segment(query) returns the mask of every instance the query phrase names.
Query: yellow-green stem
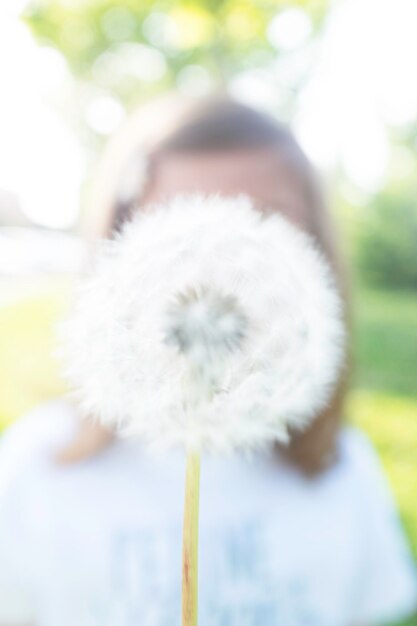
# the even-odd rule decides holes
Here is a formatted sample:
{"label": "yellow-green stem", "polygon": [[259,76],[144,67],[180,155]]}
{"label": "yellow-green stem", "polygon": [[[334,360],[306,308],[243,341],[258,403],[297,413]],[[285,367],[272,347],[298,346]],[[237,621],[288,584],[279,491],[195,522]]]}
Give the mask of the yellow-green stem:
{"label": "yellow-green stem", "polygon": [[200,457],[198,453],[194,452],[189,452],[187,457],[186,470],[185,502],[184,509],[183,540],[182,585],[182,626],[197,626],[198,620],[198,541],[199,507],[200,465]]}

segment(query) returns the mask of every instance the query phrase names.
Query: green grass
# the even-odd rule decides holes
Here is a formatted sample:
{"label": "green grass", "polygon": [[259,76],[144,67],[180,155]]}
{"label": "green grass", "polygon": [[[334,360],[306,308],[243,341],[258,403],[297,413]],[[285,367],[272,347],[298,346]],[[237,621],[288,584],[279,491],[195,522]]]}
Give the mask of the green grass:
{"label": "green grass", "polygon": [[69,300],[69,290],[68,281],[57,284],[50,284],[43,286],[39,294],[13,300],[8,304],[0,307],[0,429],[41,402],[54,397],[63,392],[64,386],[58,375],[58,369],[54,354],[56,346],[56,322],[62,317],[68,306]]}
{"label": "green grass", "polygon": [[355,318],[355,349],[357,365],[355,380],[355,386],[363,389],[400,395],[417,399],[417,293],[387,292],[368,291],[363,289],[357,292],[354,302]]}

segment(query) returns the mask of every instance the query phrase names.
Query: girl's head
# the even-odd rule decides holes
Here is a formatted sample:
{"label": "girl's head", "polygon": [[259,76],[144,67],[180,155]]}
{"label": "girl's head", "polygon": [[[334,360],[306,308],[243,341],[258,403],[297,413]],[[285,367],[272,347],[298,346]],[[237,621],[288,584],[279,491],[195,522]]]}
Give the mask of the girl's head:
{"label": "girl's head", "polygon": [[227,195],[245,194],[250,196],[261,211],[277,211],[315,238],[332,264],[338,264],[334,228],[324,204],[317,178],[310,164],[289,129],[262,113],[227,98],[212,98],[192,103],[168,99],[149,104],[134,115],[110,143],[101,162],[93,190],[92,209],[88,214],[87,230],[94,237],[110,237],[135,210],[141,210],[154,202],[168,199],[176,194],[189,192],[216,193]]}
{"label": "girl's head", "polygon": [[[196,192],[230,195],[245,194],[252,198],[257,208],[263,212],[277,211],[314,238],[333,268],[342,293],[346,296],[345,281],[339,256],[334,227],[322,197],[315,173],[290,131],[266,115],[226,98],[215,98],[184,105],[169,101],[162,106],[147,109],[153,115],[138,113],[109,147],[95,184],[94,229],[96,235],[111,237],[135,211],[145,210],[155,202],[163,201],[179,193]],[[305,433],[294,435],[291,445],[285,453],[289,459],[307,472],[314,472],[326,466],[333,457],[344,395],[346,373],[343,374],[330,406]]]}

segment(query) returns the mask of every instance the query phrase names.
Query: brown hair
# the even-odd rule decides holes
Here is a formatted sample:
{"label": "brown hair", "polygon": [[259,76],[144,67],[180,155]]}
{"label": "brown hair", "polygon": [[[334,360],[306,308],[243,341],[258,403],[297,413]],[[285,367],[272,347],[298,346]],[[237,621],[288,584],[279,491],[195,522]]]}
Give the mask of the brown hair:
{"label": "brown hair", "polygon": [[[120,227],[131,214],[158,168],[158,162],[168,154],[193,153],[272,147],[296,175],[304,194],[309,211],[305,229],[314,238],[332,267],[346,305],[345,319],[348,328],[348,304],[346,273],[340,256],[334,224],[323,198],[317,175],[289,129],[267,115],[225,97],[218,97],[204,100],[192,105],[180,106],[174,115],[169,104],[171,124],[170,130],[155,140],[135,144],[131,133],[127,133],[131,146],[124,158],[125,171],[134,164],[140,150],[147,152],[147,176],[141,189],[134,185],[131,194],[118,194],[117,187],[121,181],[115,179],[110,201],[107,196],[107,208],[101,202],[101,236],[109,236]],[[289,447],[280,451],[292,463],[308,474],[314,474],[328,466],[335,459],[337,450],[336,441],[342,415],[347,384],[350,358],[347,357],[345,366],[328,408],[322,412],[306,431],[294,433]],[[123,166],[118,172],[119,178],[124,175]],[[140,130],[141,124],[139,118],[134,122]],[[112,157],[115,148],[110,147],[108,154]],[[105,179],[106,174],[102,173],[101,180]]]}

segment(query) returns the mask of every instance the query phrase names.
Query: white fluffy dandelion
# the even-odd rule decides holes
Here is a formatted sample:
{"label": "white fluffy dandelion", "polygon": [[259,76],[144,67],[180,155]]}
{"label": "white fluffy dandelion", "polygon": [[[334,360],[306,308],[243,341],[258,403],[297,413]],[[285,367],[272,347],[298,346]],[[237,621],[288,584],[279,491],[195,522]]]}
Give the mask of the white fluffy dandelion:
{"label": "white fluffy dandelion", "polygon": [[264,217],[244,198],[231,199],[193,196],[177,198],[170,203],[139,214],[115,241],[106,244],[67,329],[68,374],[85,412],[126,434],[140,437],[157,446],[181,445],[187,450],[187,461],[183,541],[183,587],[182,606],[183,626],[197,626],[198,517],[200,452],[205,451],[226,451],[236,448],[249,450],[275,440],[288,441],[288,428],[303,428],[325,404],[337,379],[343,355],[343,327],[340,302],[328,267],[310,240],[277,215]]}
{"label": "white fluffy dandelion", "polygon": [[276,214],[266,217],[257,212],[246,198],[227,199],[219,197],[186,196],[139,214],[117,239],[105,244],[68,327],[68,374],[85,412],[98,418],[105,426],[115,426],[122,434],[137,435],[158,446],[180,445],[202,451],[227,451],[235,448],[253,449],[273,440],[287,441],[289,428],[302,429],[326,403],[342,362],[343,327],[340,302],[328,267],[309,238]]}

